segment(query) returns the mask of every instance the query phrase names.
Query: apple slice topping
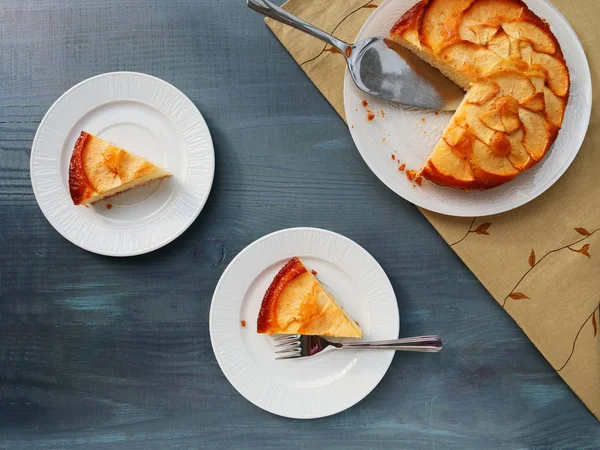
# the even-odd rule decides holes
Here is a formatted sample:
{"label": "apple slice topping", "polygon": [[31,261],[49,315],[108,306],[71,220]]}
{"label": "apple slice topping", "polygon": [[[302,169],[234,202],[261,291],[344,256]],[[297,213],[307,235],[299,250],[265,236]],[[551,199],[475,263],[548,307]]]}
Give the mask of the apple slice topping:
{"label": "apple slice topping", "polygon": [[522,41],[526,41],[532,44],[534,49],[537,51],[550,54],[554,54],[556,50],[554,42],[545,30],[543,30],[530,21],[514,21],[512,22],[506,22],[502,23],[502,28],[508,35],[516,40]]}
{"label": "apple slice topping", "polygon": [[544,155],[549,147],[550,139],[550,133],[547,123],[542,115],[524,108],[519,108],[519,117],[523,125],[524,131],[523,140],[522,142],[525,149],[534,160],[539,161]]}
{"label": "apple slice topping", "polygon": [[529,97],[523,100],[520,104],[521,106],[535,112],[543,111],[545,109],[544,92],[537,92]]}

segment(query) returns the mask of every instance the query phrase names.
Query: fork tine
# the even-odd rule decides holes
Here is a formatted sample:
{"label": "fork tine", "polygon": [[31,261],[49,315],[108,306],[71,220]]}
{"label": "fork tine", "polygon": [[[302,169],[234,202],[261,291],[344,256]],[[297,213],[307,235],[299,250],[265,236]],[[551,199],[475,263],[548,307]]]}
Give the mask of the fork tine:
{"label": "fork tine", "polygon": [[283,349],[280,350],[275,352],[276,354],[295,353],[299,353],[301,352],[301,348],[299,347],[292,347]]}
{"label": "fork tine", "polygon": [[282,343],[275,345],[275,348],[286,347],[296,347],[301,345],[300,341],[299,340],[297,341],[290,341]]}
{"label": "fork tine", "polygon": [[276,342],[281,342],[294,341],[300,339],[300,335],[296,334],[297,335],[283,335],[275,339]]}
{"label": "fork tine", "polygon": [[284,356],[276,357],[275,359],[277,360],[292,359],[301,357],[301,355],[299,352],[292,355],[286,356]]}

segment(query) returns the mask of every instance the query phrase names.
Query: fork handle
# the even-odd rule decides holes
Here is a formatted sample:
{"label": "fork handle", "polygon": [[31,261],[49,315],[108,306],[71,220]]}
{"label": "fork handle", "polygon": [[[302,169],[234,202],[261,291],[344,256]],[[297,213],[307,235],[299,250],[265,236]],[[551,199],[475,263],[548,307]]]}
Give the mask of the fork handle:
{"label": "fork handle", "polygon": [[420,336],[416,337],[403,338],[391,340],[357,343],[346,343],[335,345],[338,349],[383,349],[400,351],[423,352],[440,352],[442,349],[442,340],[437,336]]}

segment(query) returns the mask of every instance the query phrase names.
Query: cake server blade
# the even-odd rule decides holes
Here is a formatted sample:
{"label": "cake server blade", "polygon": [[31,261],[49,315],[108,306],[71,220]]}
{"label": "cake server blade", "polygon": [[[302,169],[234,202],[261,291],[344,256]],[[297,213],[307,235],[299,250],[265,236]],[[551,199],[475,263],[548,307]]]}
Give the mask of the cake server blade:
{"label": "cake server blade", "polygon": [[358,88],[368,94],[376,97],[410,106],[414,106],[436,110],[455,110],[464,96],[464,91],[434,68],[390,39],[377,37],[369,38],[350,44],[340,40],[298,18],[267,0],[248,0],[248,6],[254,10],[315,37],[337,48],[346,61],[350,75]]}

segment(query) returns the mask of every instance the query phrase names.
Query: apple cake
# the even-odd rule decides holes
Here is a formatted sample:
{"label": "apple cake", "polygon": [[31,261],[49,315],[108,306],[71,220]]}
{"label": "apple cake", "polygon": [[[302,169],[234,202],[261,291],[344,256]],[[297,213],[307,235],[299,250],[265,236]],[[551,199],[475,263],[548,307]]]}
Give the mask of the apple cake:
{"label": "apple cake", "polygon": [[142,185],[154,180],[170,176],[170,173],[150,162],[89,133],[82,131],[74,147],[69,166],[69,188],[71,197],[75,205],[90,204],[125,191]]}
{"label": "apple cake", "polygon": [[294,334],[315,335],[335,337],[349,337],[358,338],[362,336],[362,332],[357,322],[350,318],[327,291],[311,271],[306,268],[299,258],[294,257],[280,270],[271,283],[264,296],[257,321],[257,332],[263,334]]}
{"label": "apple cake", "polygon": [[412,51],[467,91],[464,98],[421,171],[423,177],[440,185],[469,189],[487,189],[507,182],[542,159],[554,141],[561,126],[570,88],[569,73],[558,42],[545,21],[537,16],[520,0],[422,0],[403,15],[390,31],[390,38]]}

